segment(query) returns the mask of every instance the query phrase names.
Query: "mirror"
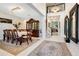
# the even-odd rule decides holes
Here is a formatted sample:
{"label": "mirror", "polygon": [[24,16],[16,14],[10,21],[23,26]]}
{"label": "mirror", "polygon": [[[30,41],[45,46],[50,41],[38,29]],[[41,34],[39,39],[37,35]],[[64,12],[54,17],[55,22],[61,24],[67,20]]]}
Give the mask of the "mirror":
{"label": "mirror", "polygon": [[67,39],[68,35],[68,21],[69,19],[67,15],[64,20],[64,33]]}
{"label": "mirror", "polygon": [[75,11],[72,17],[73,21],[72,19],[72,37],[75,38],[76,38],[76,31],[75,33],[76,29],[75,30],[76,26],[76,22],[75,15]]}
{"label": "mirror", "polygon": [[70,14],[70,20],[69,23],[70,21],[69,25],[70,25],[69,31],[70,39],[76,43],[78,43],[78,4],[75,4],[73,8],[71,10],[69,16]]}
{"label": "mirror", "polygon": [[64,20],[64,32],[65,36],[65,40],[68,44],[70,42],[69,35],[69,31],[68,33],[69,29],[69,19],[67,15]]}

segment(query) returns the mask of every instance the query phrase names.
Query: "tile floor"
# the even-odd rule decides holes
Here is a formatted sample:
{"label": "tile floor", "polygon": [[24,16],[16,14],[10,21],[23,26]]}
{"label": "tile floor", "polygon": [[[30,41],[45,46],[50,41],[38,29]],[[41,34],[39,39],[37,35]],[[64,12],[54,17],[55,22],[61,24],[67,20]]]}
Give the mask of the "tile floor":
{"label": "tile floor", "polygon": [[[65,42],[63,37],[59,36],[52,36],[52,37],[44,39],[42,38],[38,38],[41,39],[30,47],[18,54],[17,56],[26,56],[31,52],[37,47],[39,46],[37,45],[39,45],[45,40],[55,41],[58,42]],[[68,48],[73,56],[79,56],[79,44],[75,44],[73,41],[70,41],[70,43],[66,43]],[[13,56],[13,55],[1,49],[0,50],[0,56]]]}

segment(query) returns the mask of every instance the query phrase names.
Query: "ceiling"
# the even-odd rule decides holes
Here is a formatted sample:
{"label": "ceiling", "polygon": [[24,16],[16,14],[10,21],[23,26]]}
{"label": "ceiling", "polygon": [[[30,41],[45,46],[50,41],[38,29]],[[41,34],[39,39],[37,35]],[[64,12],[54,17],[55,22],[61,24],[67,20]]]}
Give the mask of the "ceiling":
{"label": "ceiling", "polygon": [[44,15],[46,15],[46,7],[49,6],[53,6],[61,4],[65,4],[63,3],[32,3],[32,5],[34,5],[36,9],[37,9]]}
{"label": "ceiling", "polygon": [[[30,18],[28,17],[30,16],[31,17],[35,17],[41,15],[46,15],[46,6],[57,5],[62,3],[1,3],[0,6],[0,12],[2,12],[12,15],[19,17],[22,19]],[[11,11],[14,10],[16,11]],[[15,10],[16,9],[18,10]]]}
{"label": "ceiling", "polygon": [[37,9],[44,15],[46,15],[46,3],[32,3],[33,6]]}
{"label": "ceiling", "polygon": [[1,3],[0,6],[0,12],[4,12],[4,13],[16,16],[22,18],[20,19],[25,19],[30,16],[31,17],[35,16],[33,17],[35,17],[36,14],[38,16],[42,14],[31,4],[29,3]]}

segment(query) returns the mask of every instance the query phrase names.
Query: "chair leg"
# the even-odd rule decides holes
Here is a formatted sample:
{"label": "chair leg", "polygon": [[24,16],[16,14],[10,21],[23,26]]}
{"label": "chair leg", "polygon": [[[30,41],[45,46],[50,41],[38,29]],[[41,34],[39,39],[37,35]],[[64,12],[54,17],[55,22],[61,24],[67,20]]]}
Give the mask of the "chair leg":
{"label": "chair leg", "polygon": [[7,42],[9,42],[9,37],[7,37]]}
{"label": "chair leg", "polygon": [[5,35],[3,35],[3,41],[5,41]]}
{"label": "chair leg", "polygon": [[18,41],[16,41],[16,46],[18,43]]}
{"label": "chair leg", "polygon": [[20,45],[22,45],[22,41],[21,40]]}
{"label": "chair leg", "polygon": [[28,39],[26,39],[27,43],[28,44],[29,44]]}
{"label": "chair leg", "polygon": [[15,39],[12,39],[11,43],[14,43]]}
{"label": "chair leg", "polygon": [[30,36],[29,40],[32,42],[32,38]]}

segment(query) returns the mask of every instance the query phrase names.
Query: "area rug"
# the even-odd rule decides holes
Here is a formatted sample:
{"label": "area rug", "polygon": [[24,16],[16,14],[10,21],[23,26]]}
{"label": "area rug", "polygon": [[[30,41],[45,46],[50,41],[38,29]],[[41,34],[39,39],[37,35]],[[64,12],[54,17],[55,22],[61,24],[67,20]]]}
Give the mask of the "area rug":
{"label": "area rug", "polygon": [[19,45],[9,43],[2,41],[0,41],[0,48],[14,55],[16,55],[23,51],[38,41],[40,40],[38,39],[33,39],[33,41],[32,42],[28,41],[30,42],[29,45],[26,43],[28,42],[26,42],[21,45],[17,44]]}
{"label": "area rug", "polygon": [[42,42],[36,49],[31,52],[28,56],[71,56],[71,54],[67,47],[65,43],[56,42],[50,41],[46,41],[46,40]]}

